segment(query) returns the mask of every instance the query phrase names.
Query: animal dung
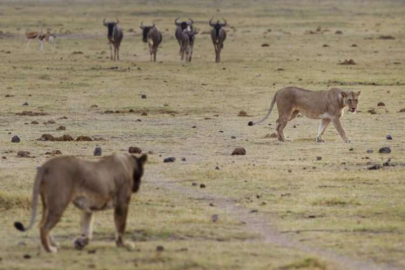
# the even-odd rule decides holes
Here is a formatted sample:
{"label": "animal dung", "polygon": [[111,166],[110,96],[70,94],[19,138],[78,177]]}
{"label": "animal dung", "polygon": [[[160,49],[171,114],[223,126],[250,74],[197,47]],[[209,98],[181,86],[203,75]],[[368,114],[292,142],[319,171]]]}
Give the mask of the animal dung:
{"label": "animal dung", "polygon": [[60,126],[55,130],[66,130],[66,127],[64,126]]}
{"label": "animal dung", "polygon": [[142,100],[143,99],[146,99],[147,97],[147,96],[143,94],[144,95],[141,95]]}
{"label": "animal dung", "polygon": [[29,157],[30,156],[30,152],[26,151],[18,151],[17,156],[18,157]]}
{"label": "animal dung", "polygon": [[322,156],[317,156],[316,159],[318,161],[322,160]]}
{"label": "animal dung", "polygon": [[381,102],[380,102],[376,105],[379,106],[385,106],[385,103]]}
{"label": "animal dung", "polygon": [[232,155],[246,155],[246,150],[244,148],[240,147],[236,148],[232,153]]}
{"label": "animal dung", "polygon": [[20,142],[20,138],[16,135],[12,137],[11,142],[14,143],[19,143]]}
{"label": "animal dung", "polygon": [[387,135],[386,138],[388,140],[393,140],[392,136],[391,135]]}
{"label": "animal dung", "polygon": [[379,153],[383,153],[387,154],[391,153],[391,149],[388,147],[383,147],[379,149]]}
{"label": "animal dung", "polygon": [[171,163],[175,162],[176,158],[174,157],[168,157],[170,158],[165,158],[164,161],[164,163]]}
{"label": "animal dung", "polygon": [[248,116],[247,112],[243,110],[241,110],[238,114],[238,116],[244,117]]}
{"label": "animal dung", "polygon": [[141,154],[142,152],[142,150],[138,147],[131,147],[133,146],[129,147],[128,152],[132,154]]}

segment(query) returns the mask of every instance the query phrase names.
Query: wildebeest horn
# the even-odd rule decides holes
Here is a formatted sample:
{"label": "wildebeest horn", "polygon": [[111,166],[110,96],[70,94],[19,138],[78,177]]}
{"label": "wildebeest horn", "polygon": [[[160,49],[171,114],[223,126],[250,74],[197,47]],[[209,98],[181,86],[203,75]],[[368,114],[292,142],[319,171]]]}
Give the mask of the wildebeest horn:
{"label": "wildebeest horn", "polygon": [[190,20],[190,24],[193,24],[194,22],[191,18],[187,18]]}
{"label": "wildebeest horn", "polygon": [[176,26],[180,26],[182,24],[177,22],[179,18],[178,18],[176,19],[175,20],[175,24]]}
{"label": "wildebeest horn", "polygon": [[213,18],[211,18],[210,22],[209,20],[209,25],[213,27],[214,25],[212,23]]}
{"label": "wildebeest horn", "polygon": [[141,22],[140,29],[144,29],[143,22]]}
{"label": "wildebeest horn", "polygon": [[223,27],[227,25],[227,21],[223,18],[222,18],[224,22],[225,23],[220,25],[223,26]]}
{"label": "wildebeest horn", "polygon": [[153,25],[152,28],[155,27],[155,23],[153,21]]}
{"label": "wildebeest horn", "polygon": [[106,20],[104,17],[103,24],[105,27],[106,25],[105,20]]}
{"label": "wildebeest horn", "polygon": [[119,19],[117,18],[116,17],[117,21],[116,23],[119,24]]}

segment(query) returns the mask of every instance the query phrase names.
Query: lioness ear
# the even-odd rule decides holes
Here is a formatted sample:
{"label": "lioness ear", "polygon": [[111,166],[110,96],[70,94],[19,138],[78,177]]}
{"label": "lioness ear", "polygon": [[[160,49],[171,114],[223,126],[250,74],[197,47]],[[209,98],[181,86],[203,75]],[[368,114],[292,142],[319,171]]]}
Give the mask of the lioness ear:
{"label": "lioness ear", "polygon": [[358,97],[361,93],[361,91],[360,91],[357,93]]}
{"label": "lioness ear", "polygon": [[139,163],[143,166],[147,161],[148,160],[148,156],[146,154],[142,154],[141,157],[138,158]]}
{"label": "lioness ear", "polygon": [[347,94],[345,92],[341,92],[342,97],[347,97]]}

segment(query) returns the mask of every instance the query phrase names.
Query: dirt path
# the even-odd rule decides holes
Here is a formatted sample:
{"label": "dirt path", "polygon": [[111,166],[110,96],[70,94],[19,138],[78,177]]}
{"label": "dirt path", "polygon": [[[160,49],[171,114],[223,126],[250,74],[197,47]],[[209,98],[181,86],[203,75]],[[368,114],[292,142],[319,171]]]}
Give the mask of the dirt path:
{"label": "dirt path", "polygon": [[252,213],[250,209],[239,206],[230,198],[218,196],[213,194],[209,194],[205,191],[186,187],[172,180],[167,179],[162,173],[156,171],[149,175],[148,184],[158,187],[167,189],[185,195],[192,200],[197,200],[200,202],[212,203],[223,210],[232,218],[240,221],[244,223],[248,232],[257,234],[261,236],[263,241],[269,244],[298,251],[314,254],[325,260],[337,265],[341,269],[365,270],[384,269],[400,269],[402,268],[389,264],[376,264],[371,260],[354,258],[339,254],[333,251],[304,244],[281,233],[269,222],[269,217],[262,213],[256,212]]}

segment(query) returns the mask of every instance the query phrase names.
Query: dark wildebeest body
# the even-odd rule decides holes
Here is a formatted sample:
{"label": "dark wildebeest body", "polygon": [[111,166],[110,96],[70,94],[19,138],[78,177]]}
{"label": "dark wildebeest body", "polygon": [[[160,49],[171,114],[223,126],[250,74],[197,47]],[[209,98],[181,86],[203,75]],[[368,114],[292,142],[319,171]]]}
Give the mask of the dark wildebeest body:
{"label": "dark wildebeest body", "polygon": [[184,58],[184,54],[186,54],[186,62],[191,62],[192,58],[193,48],[195,39],[195,35],[199,32],[193,31],[195,30],[189,31],[188,29],[184,29],[181,36],[181,44],[180,42],[181,47],[180,51],[181,55],[181,60],[185,59]]}
{"label": "dark wildebeest body", "polygon": [[[119,21],[117,18],[117,22],[108,22],[106,23],[104,18],[103,24],[108,28],[108,34],[107,36],[109,41],[110,49],[111,60],[119,60],[119,50],[124,34],[123,36],[123,31],[118,25]],[[114,57],[112,51],[112,47],[114,47]]]}
{"label": "dark wildebeest body", "polygon": [[226,36],[226,31],[222,28],[225,27],[227,23],[224,19],[225,24],[220,24],[219,19],[216,24],[212,24],[212,18],[209,23],[213,28],[211,31],[211,36],[212,40],[215,50],[216,60],[215,60],[217,63],[220,62],[220,53],[224,46],[223,45],[224,40],[225,42]]}
{"label": "dark wildebeest body", "polygon": [[178,41],[180,48],[180,52],[181,54],[182,42],[182,35],[184,30],[188,29],[188,31],[192,31],[193,30],[193,26],[192,26],[194,22],[193,21],[190,17],[189,20],[189,22],[184,21],[182,22],[178,22],[178,17],[175,21],[176,29],[175,36],[177,41]]}
{"label": "dark wildebeest body", "polygon": [[156,62],[156,56],[158,48],[158,47],[162,41],[162,35],[160,31],[155,27],[154,23],[153,26],[145,26],[144,27],[142,23],[140,27],[143,31],[143,42],[147,42],[149,46],[150,56],[150,61],[152,61]]}

